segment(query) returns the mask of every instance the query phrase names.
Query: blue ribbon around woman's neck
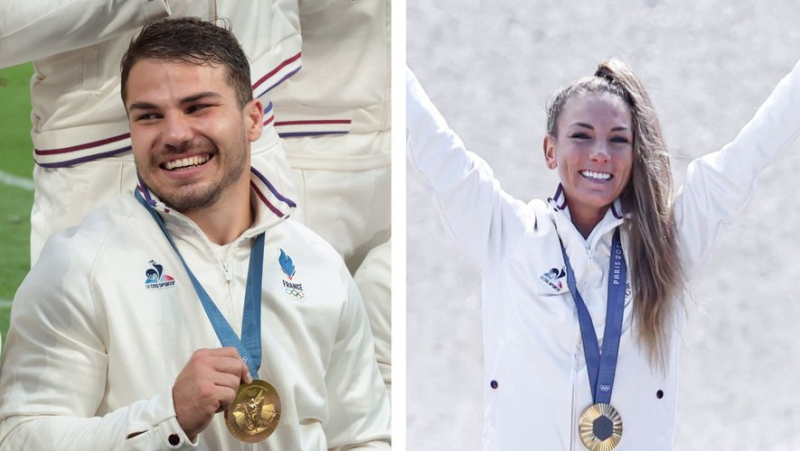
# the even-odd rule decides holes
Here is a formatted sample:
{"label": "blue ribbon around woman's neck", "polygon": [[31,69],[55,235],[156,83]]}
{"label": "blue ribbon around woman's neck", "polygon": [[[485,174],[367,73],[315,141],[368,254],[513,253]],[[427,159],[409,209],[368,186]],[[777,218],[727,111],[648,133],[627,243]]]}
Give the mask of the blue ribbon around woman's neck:
{"label": "blue ribbon around woman's neck", "polygon": [[627,267],[620,240],[620,232],[618,227],[613,235],[609,266],[607,311],[603,344],[601,353],[597,338],[590,314],[582,297],[577,289],[574,273],[563,245],[561,247],[567,274],[567,282],[577,308],[579,322],[592,397],[594,403],[601,403],[610,404],[621,336],[623,317]]}

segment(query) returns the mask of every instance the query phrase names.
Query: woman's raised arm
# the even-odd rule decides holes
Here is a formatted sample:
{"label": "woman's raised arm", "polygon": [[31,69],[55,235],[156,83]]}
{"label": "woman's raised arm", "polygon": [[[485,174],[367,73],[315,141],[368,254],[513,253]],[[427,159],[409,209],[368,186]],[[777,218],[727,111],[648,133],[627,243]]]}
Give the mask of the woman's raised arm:
{"label": "woman's raised arm", "polygon": [[718,151],[699,158],[690,163],[685,184],[678,193],[675,203],[675,216],[680,238],[684,269],[689,278],[699,266],[706,262],[722,221],[734,215],[743,207],[753,191],[758,174],[783,150],[793,144],[800,133],[800,61],[789,74],[784,77],[757,111],[755,115],[742,129],[734,140]]}
{"label": "woman's raised arm", "polygon": [[460,249],[471,258],[483,269],[495,265],[516,248],[516,244],[529,228],[534,228],[536,223],[533,210],[522,202],[514,199],[502,190],[491,169],[483,159],[465,149],[463,142],[451,129],[426,94],[411,71],[407,69],[407,136],[408,158],[410,164],[423,178],[432,195],[443,224],[456,240]]}

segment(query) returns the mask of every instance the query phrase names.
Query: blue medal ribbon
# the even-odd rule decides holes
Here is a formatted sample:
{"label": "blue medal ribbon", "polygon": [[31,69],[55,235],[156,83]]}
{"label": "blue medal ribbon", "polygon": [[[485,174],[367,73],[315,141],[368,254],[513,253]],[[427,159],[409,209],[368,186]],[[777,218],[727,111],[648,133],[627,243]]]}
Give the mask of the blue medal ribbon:
{"label": "blue medal ribbon", "polygon": [[242,338],[240,339],[190,269],[167,229],[162,218],[142,197],[138,190],[135,194],[137,199],[148,211],[159,226],[180,259],[192,283],[202,305],[222,345],[235,347],[242,358],[247,364],[251,375],[254,379],[258,378],[258,371],[261,361],[261,310],[260,301],[264,248],[264,233],[259,234],[255,239],[251,252],[246,287],[242,326]]}
{"label": "blue medal ribbon", "polygon": [[620,240],[620,232],[618,227],[612,239],[611,253],[609,267],[607,311],[603,345],[601,354],[597,338],[590,314],[582,297],[576,287],[575,276],[562,242],[561,249],[566,268],[568,285],[573,297],[577,310],[592,397],[595,404],[599,403],[610,404],[614,380],[622,328],[627,267]]}

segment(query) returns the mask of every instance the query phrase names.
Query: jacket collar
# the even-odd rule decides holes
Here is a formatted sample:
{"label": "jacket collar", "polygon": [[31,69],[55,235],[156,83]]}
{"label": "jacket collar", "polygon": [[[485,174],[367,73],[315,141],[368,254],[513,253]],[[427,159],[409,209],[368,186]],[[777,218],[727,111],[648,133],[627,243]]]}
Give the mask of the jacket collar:
{"label": "jacket collar", "polygon": [[[250,200],[255,212],[255,217],[253,226],[246,230],[239,239],[252,237],[276,225],[290,216],[296,207],[296,203],[282,195],[262,173],[252,167],[250,180],[251,190]],[[172,209],[166,204],[157,198],[154,193],[150,192],[140,178],[136,188],[147,203],[157,211],[170,229],[182,229],[189,228],[200,229],[188,217]]]}
{"label": "jacket collar", "polygon": [[[548,199],[548,202],[558,211],[563,211],[569,218],[569,215],[566,197],[563,189],[563,185],[560,182],[553,197]],[[618,197],[613,203],[606,214],[607,217],[609,213],[616,219],[622,220],[625,216],[623,211],[621,202]]]}
{"label": "jacket collar", "polygon": [[558,233],[567,248],[570,243],[579,243],[593,250],[599,239],[625,222],[629,215],[624,213],[621,202],[619,198],[613,202],[603,218],[595,227],[585,240],[572,223],[570,214],[563,188],[560,182],[553,197],[548,199],[548,203],[552,212]]}

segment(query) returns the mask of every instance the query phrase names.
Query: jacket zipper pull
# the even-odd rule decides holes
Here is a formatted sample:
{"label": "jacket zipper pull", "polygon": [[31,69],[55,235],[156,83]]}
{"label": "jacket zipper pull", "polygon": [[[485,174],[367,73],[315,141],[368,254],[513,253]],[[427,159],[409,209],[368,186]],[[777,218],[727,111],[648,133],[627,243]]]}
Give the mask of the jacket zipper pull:
{"label": "jacket zipper pull", "polygon": [[226,281],[231,283],[232,279],[232,275],[231,271],[230,266],[227,262],[223,262],[223,269]]}

